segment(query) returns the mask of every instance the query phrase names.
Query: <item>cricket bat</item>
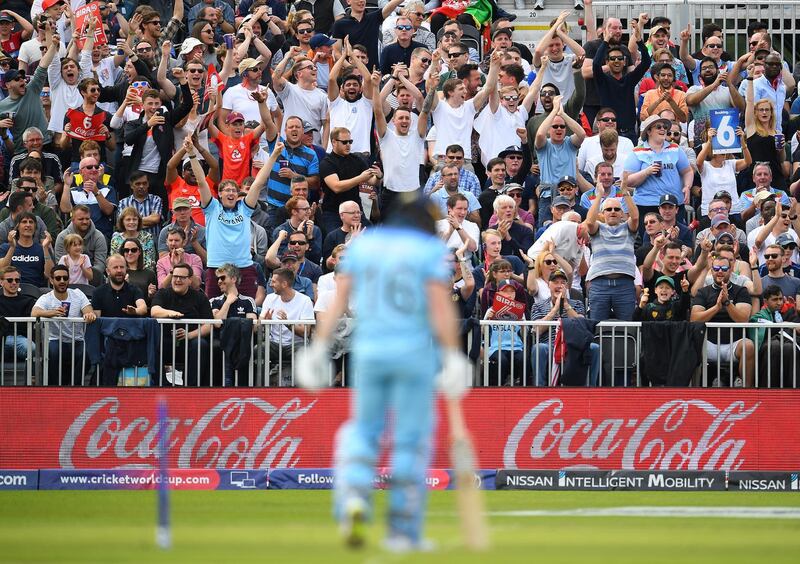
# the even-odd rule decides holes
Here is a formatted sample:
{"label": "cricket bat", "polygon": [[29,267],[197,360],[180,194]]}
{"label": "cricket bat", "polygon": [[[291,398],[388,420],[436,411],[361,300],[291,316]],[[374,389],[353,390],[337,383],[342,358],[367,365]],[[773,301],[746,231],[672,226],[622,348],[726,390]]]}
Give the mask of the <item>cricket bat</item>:
{"label": "cricket bat", "polygon": [[451,450],[451,460],[455,473],[457,502],[465,545],[472,550],[485,550],[489,547],[488,526],[486,519],[484,503],[482,494],[475,481],[475,457],[473,445],[465,424],[460,400],[451,398],[447,400],[448,419],[452,441]]}

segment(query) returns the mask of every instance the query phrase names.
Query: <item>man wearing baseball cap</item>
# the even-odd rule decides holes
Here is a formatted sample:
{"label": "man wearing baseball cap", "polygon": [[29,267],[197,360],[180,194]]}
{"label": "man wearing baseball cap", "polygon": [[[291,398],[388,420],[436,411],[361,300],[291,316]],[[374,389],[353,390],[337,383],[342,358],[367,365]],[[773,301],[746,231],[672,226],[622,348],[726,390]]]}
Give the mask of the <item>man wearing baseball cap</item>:
{"label": "man wearing baseball cap", "polygon": [[[11,10],[3,10],[0,14],[0,45],[5,53],[12,58],[17,58],[23,41],[29,39],[33,33],[34,29],[30,22],[26,20]],[[20,23],[21,31],[13,31],[15,22]]]}
{"label": "man wearing baseball cap", "polygon": [[[260,59],[246,58],[240,61],[237,68],[242,80],[240,84],[225,89],[223,94],[222,107],[218,112],[220,119],[224,122],[230,112],[235,111],[243,115],[245,121],[261,121],[261,116],[257,102],[251,97],[254,92],[262,90],[260,85],[264,68],[267,64]],[[277,113],[275,119],[279,121],[281,114],[275,97],[270,88],[263,89],[267,96],[267,106],[270,112]]]}
{"label": "man wearing baseball cap", "polygon": [[[551,321],[569,318],[576,318],[585,317],[585,309],[583,301],[571,299],[569,294],[570,284],[569,276],[559,268],[551,273],[548,282],[550,293],[550,299],[534,303],[531,309],[531,320]],[[549,380],[550,369],[553,353],[553,344],[555,340],[555,328],[546,326],[534,326],[535,330],[539,336],[531,350],[531,362],[536,378],[536,386],[546,386]],[[592,342],[589,346],[591,356],[590,379],[590,385],[597,385],[600,367],[599,359],[599,344]]]}
{"label": "man wearing baseball cap", "polygon": [[581,215],[582,220],[585,220],[589,209],[583,207],[579,202],[577,195],[578,192],[577,183],[574,177],[570,175],[565,175],[558,180],[557,185],[557,189],[558,195],[566,198],[570,206],[573,210]]}
{"label": "man wearing baseball cap", "polygon": [[[693,248],[695,240],[693,231],[686,225],[677,219],[678,211],[680,206],[676,197],[672,194],[664,194],[659,197],[657,211],[661,215],[662,219],[663,228],[674,232],[677,228],[677,236],[672,238],[678,240],[687,247]],[[642,236],[642,243],[650,243],[650,236],[645,232]]]}
{"label": "man wearing baseball cap", "polygon": [[[46,146],[52,139],[52,134],[48,129],[48,124],[40,98],[40,92],[44,86],[47,78],[47,69],[60,48],[60,42],[49,33],[48,38],[48,48],[33,76],[28,84],[25,72],[14,69],[7,71],[4,76],[5,86],[8,92],[8,96],[0,101],[0,116],[8,116],[0,120],[0,139],[12,153],[24,151],[23,138],[23,132],[29,127],[36,127],[43,132],[43,141]],[[13,148],[8,131],[9,129],[13,138]]]}

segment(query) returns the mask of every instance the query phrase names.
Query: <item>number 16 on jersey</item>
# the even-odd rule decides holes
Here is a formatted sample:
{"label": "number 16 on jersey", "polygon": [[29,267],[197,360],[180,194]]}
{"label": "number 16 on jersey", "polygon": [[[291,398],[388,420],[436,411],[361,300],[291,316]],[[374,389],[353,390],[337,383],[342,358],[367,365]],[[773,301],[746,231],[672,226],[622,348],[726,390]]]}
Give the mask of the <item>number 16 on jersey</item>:
{"label": "number 16 on jersey", "polygon": [[709,111],[710,127],[716,129],[716,135],[712,140],[712,150],[713,154],[725,154],[738,153],[742,150],[740,138],[736,134],[736,129],[739,125],[739,112],[734,109],[713,109]]}

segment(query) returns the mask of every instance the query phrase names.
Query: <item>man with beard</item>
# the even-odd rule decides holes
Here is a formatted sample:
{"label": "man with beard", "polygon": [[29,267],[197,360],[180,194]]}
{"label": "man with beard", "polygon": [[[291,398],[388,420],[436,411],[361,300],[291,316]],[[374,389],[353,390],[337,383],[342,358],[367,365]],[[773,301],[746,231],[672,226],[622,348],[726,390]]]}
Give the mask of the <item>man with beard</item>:
{"label": "man with beard", "polygon": [[106,273],[108,281],[96,288],[92,296],[91,302],[97,316],[101,317],[115,318],[142,317],[147,315],[147,307],[144,296],[139,288],[126,282],[126,261],[120,254],[114,254],[108,257],[106,268]]}
{"label": "man with beard", "polygon": [[[85,325],[81,323],[65,322],[56,322],[48,325],[48,336],[49,360],[47,366],[46,382],[52,385],[82,385],[84,373],[84,337]],[[83,316],[85,323],[94,323],[96,316],[88,299],[80,290],[68,288],[69,278],[69,269],[63,265],[57,265],[52,268],[51,278],[53,290],[39,297],[30,313],[35,317],[43,317],[47,318],[62,317],[74,318]]]}
{"label": "man with beard", "polygon": [[694,139],[700,139],[711,109],[718,109],[735,108],[742,112],[745,110],[745,102],[736,88],[731,87],[727,84],[735,82],[737,77],[730,75],[726,72],[720,72],[717,61],[710,57],[704,57],[699,64],[700,79],[687,92],[686,102],[694,117]]}
{"label": "man with beard", "polygon": [[753,99],[757,101],[764,99],[769,100],[772,104],[776,121],[775,128],[778,132],[782,131],[782,117],[784,104],[787,96],[787,89],[782,77],[782,60],[780,55],[776,52],[771,52],[766,58],[764,62],[764,74],[753,81],[754,93]]}
{"label": "man with beard", "polygon": [[657,87],[648,91],[645,95],[641,106],[640,117],[642,121],[651,115],[660,114],[661,110],[671,109],[675,114],[677,121],[684,123],[688,120],[688,109],[686,103],[686,94],[675,86],[675,71],[669,63],[656,63],[652,69],[652,75],[657,83]]}
{"label": "man with beard", "polygon": [[[370,153],[370,137],[372,126],[372,103],[374,86],[367,68],[358,57],[353,56],[352,49],[349,42],[345,39],[343,56],[338,59],[331,69],[327,90],[329,103],[328,125],[332,129],[340,127],[346,128],[351,132],[353,140],[352,151],[356,153]],[[346,64],[355,68],[359,73],[348,72],[339,80],[341,74]],[[326,142],[328,151],[332,150],[331,142]],[[323,142],[328,138],[323,132]]]}
{"label": "man with beard", "polygon": [[[321,133],[327,125],[328,107],[328,100],[323,91],[317,87],[317,66],[312,60],[302,56],[302,48],[296,46],[291,48],[288,54],[275,69],[273,73],[273,87],[279,100],[283,103],[285,114],[289,116],[299,116],[302,120],[311,123],[318,131],[314,136],[314,143],[319,144],[321,140]],[[288,61],[292,61],[291,74],[296,84],[287,80],[283,77]]]}
{"label": "man with beard", "polygon": [[[586,57],[581,68],[582,77],[585,81],[586,102],[583,107],[584,113],[591,124],[594,120],[598,111],[602,106],[594,77],[593,60],[601,43],[606,42],[611,47],[619,48],[625,57],[624,66],[629,68],[634,64],[628,47],[622,44],[622,37],[624,29],[621,22],[618,18],[607,18],[598,30],[600,38],[587,42],[584,47]],[[608,70],[606,65],[604,72]]]}
{"label": "man with beard", "polygon": [[54,250],[56,263],[65,254],[64,239],[69,233],[75,233],[81,236],[83,240],[84,253],[88,255],[93,268],[96,272],[92,280],[100,280],[105,267],[108,254],[108,246],[105,238],[101,232],[95,228],[91,220],[91,212],[88,206],[79,203],[72,210],[72,219],[70,224],[58,234]]}

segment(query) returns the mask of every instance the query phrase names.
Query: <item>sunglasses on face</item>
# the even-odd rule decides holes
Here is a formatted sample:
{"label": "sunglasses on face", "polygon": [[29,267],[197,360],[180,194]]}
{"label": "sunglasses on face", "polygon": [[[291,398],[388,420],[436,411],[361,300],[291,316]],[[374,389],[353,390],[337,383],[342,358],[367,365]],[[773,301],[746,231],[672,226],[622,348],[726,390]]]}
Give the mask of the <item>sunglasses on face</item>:
{"label": "sunglasses on face", "polygon": [[188,69],[187,72],[193,74],[202,74],[204,71],[204,69]]}
{"label": "sunglasses on face", "polygon": [[652,126],[652,127],[657,130],[667,130],[668,128],[665,124],[661,123],[658,123]]}
{"label": "sunglasses on face", "polygon": [[566,125],[562,124],[554,124],[550,126],[552,127],[550,128],[557,129],[566,129]]}
{"label": "sunglasses on face", "polygon": [[61,282],[65,282],[69,280],[69,277],[67,276],[54,276],[53,279],[54,281]]}
{"label": "sunglasses on face", "polygon": [[346,145],[351,145],[353,142],[352,138],[348,140],[336,140],[340,143]]}
{"label": "sunglasses on face", "polygon": [[446,159],[450,160],[454,160],[456,161],[465,159],[463,155],[446,155]]}
{"label": "sunglasses on face", "polygon": [[459,53],[449,53],[447,57],[451,59],[456,58],[466,54],[462,52],[457,52]]}
{"label": "sunglasses on face", "polygon": [[172,279],[175,280],[181,281],[186,279],[190,277],[187,275],[178,275],[172,274]]}
{"label": "sunglasses on face", "polygon": [[216,278],[218,282],[223,281],[224,281],[228,278],[227,277],[226,275],[217,275]]}
{"label": "sunglasses on face", "polygon": [[551,266],[557,264],[557,261],[554,259],[546,259],[543,261],[545,265]]}
{"label": "sunglasses on face", "polygon": [[522,156],[518,155],[508,155],[504,158],[515,161],[518,160],[522,160],[523,158]]}
{"label": "sunglasses on face", "polygon": [[712,270],[715,272],[728,272],[730,268],[729,266],[712,266]]}
{"label": "sunglasses on face", "polygon": [[125,254],[129,254],[138,252],[139,250],[139,249],[135,247],[133,248],[124,248],[123,251]]}
{"label": "sunglasses on face", "polygon": [[161,26],[161,21],[151,21],[149,22],[148,22],[144,25],[154,25]]}
{"label": "sunglasses on face", "polygon": [[136,49],[137,53],[143,53],[150,52],[153,50],[152,47],[146,47],[142,48],[138,48]]}
{"label": "sunglasses on face", "polygon": [[20,278],[5,278],[4,281],[8,283],[18,283],[20,282]]}
{"label": "sunglasses on face", "polygon": [[610,61],[623,61],[625,57],[623,56],[611,56],[607,58]]}
{"label": "sunglasses on face", "polygon": [[609,212],[621,212],[623,208],[619,207],[606,207],[604,210],[604,211]]}
{"label": "sunglasses on face", "polygon": [[86,165],[82,167],[79,167],[86,170],[97,170],[99,169],[99,165]]}
{"label": "sunglasses on face", "polygon": [[394,28],[400,31],[409,31],[413,29],[413,26],[405,24],[403,25],[398,25]]}
{"label": "sunglasses on face", "polygon": [[511,95],[509,96],[504,96],[501,98],[505,101],[510,102],[515,102],[519,100],[519,96],[515,96]]}
{"label": "sunglasses on face", "polygon": [[420,60],[423,64],[428,64],[431,62],[431,58],[425,57],[421,57]]}
{"label": "sunglasses on face", "polygon": [[541,91],[540,93],[540,97],[551,97],[555,96],[555,91]]}
{"label": "sunglasses on face", "polygon": [[305,241],[289,241],[288,245],[298,245],[303,246],[307,245],[307,242]]}
{"label": "sunglasses on face", "polygon": [[707,48],[713,49],[722,48],[722,44],[720,43],[715,43],[713,44],[706,44]]}
{"label": "sunglasses on face", "polygon": [[617,121],[615,117],[606,117],[602,118],[598,118],[600,119],[598,121],[606,123],[612,123]]}
{"label": "sunglasses on face", "polygon": [[299,34],[305,35],[313,33],[313,28],[305,28],[303,29],[298,29],[297,32]]}
{"label": "sunglasses on face", "polygon": [[780,258],[781,255],[777,254],[766,254],[764,255],[765,259],[776,259]]}

